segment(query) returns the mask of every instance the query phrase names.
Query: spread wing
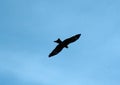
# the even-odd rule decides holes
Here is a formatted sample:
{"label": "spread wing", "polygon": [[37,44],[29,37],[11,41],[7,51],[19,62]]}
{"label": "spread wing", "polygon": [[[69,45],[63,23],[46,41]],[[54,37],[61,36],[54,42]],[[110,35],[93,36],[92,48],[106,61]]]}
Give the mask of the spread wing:
{"label": "spread wing", "polygon": [[82,35],[80,34],[73,36],[64,40],[64,41],[67,45],[71,43],[76,41],[78,39],[80,39],[78,38]]}
{"label": "spread wing", "polygon": [[57,45],[55,49],[49,54],[49,57],[53,56],[59,53],[64,47],[60,45]]}

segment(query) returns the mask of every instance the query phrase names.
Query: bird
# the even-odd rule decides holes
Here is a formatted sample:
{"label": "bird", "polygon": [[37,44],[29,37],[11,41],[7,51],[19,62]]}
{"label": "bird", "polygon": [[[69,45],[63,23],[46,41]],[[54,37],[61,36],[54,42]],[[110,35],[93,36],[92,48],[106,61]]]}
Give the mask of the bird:
{"label": "bird", "polygon": [[77,34],[73,36],[64,40],[65,41],[61,41],[59,37],[56,41],[53,42],[58,43],[58,44],[55,48],[48,56],[49,57],[51,57],[58,54],[61,50],[62,51],[63,48],[68,48],[68,46],[69,44],[74,42],[80,38],[81,34]]}

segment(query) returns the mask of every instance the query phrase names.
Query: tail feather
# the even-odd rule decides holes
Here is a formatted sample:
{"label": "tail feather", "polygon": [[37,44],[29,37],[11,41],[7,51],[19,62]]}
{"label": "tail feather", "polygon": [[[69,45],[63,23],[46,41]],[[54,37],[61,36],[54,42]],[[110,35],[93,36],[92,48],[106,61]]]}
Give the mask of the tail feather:
{"label": "tail feather", "polygon": [[59,39],[61,38],[59,38],[55,41],[53,42],[59,43],[63,42]]}

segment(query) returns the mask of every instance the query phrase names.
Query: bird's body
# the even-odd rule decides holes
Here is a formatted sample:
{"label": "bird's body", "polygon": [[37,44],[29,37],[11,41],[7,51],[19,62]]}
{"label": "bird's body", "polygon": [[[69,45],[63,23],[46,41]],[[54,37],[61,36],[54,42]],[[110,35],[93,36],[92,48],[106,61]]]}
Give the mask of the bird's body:
{"label": "bird's body", "polygon": [[68,44],[69,44],[76,41],[78,39],[80,39],[78,38],[82,35],[81,34],[77,34],[77,35],[71,37],[64,40],[63,42],[58,38],[59,39],[53,42],[59,43],[56,47],[49,55],[49,57],[53,56],[59,53],[64,47],[68,48]]}

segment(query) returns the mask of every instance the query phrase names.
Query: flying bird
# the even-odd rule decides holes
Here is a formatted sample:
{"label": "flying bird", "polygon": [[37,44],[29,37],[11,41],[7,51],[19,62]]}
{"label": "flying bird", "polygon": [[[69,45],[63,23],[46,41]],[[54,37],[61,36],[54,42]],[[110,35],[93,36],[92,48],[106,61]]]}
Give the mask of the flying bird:
{"label": "flying bird", "polygon": [[49,55],[49,57],[51,57],[59,53],[64,47],[67,48],[68,48],[68,45],[73,42],[74,42],[79,39],[79,38],[81,35],[82,34],[78,34],[73,36],[69,38],[68,38],[63,41],[59,40],[61,39],[59,38],[55,41],[53,41],[59,44],[55,47],[55,48]]}

